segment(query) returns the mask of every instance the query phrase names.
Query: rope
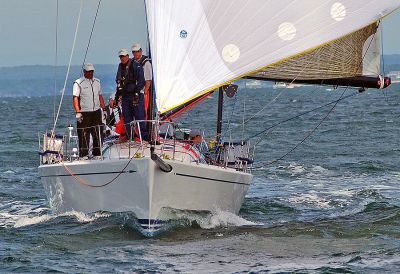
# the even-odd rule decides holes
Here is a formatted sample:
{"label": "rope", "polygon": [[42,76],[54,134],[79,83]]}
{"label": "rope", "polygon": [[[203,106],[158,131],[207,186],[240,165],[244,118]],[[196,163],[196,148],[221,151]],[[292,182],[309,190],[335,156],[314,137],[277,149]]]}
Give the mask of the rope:
{"label": "rope", "polygon": [[230,125],[231,127],[231,122],[234,112],[236,105],[238,96],[236,91],[235,98],[234,103],[233,103],[230,116],[228,122],[228,129],[225,133],[221,133],[220,141],[224,139],[224,136],[231,132]]}
{"label": "rope", "polygon": [[342,93],[339,99],[335,101],[334,105],[332,107],[328,112],[319,122],[314,128],[314,129],[309,132],[302,140],[291,149],[283,155],[280,157],[272,161],[267,163],[260,166],[256,166],[253,168],[260,168],[266,166],[271,165],[281,160],[292,152],[296,149],[308,139],[319,127],[326,119],[336,107],[339,102],[340,101],[351,96],[353,96],[356,94],[353,94],[344,98],[342,98],[348,88],[346,88]]}
{"label": "rope", "polygon": [[96,22],[99,9],[100,8],[101,0],[99,0],[97,7],[97,8],[94,20],[92,26],[91,31],[88,42],[84,57],[83,64],[81,65],[84,65],[86,61],[87,54],[89,49],[92,36],[92,35],[94,31],[95,24]]}
{"label": "rope", "polygon": [[[269,102],[260,110],[255,114],[243,122],[243,126],[249,122],[254,118],[256,117],[261,113],[271,104],[277,100],[283,92],[282,90],[274,99]],[[302,70],[297,73],[293,79],[289,84],[289,85],[294,83],[301,75],[305,70],[307,68],[308,68],[311,63],[315,57],[316,53],[315,51],[314,53],[306,65],[304,65]],[[237,126],[232,129],[228,129],[227,132],[230,132],[240,127],[241,126]],[[312,93],[320,88],[319,87],[315,89],[311,92]]]}
{"label": "rope", "polygon": [[56,103],[57,83],[57,78],[56,80],[57,74],[58,54],[58,28],[59,8],[59,0],[57,0],[56,5],[56,13],[55,32],[55,55],[54,74],[54,87],[53,106],[53,122],[55,122],[56,118]]}
{"label": "rope", "polygon": [[74,174],[74,172],[67,166],[66,166],[64,161],[62,161],[62,164],[66,171],[80,184],[90,187],[95,188],[99,188],[104,187],[111,184],[112,183],[123,173],[130,163],[135,156],[135,154],[142,148],[140,147],[139,147],[124,167],[114,178],[107,182],[100,185],[94,185],[82,178],[78,175]]}
{"label": "rope", "polygon": [[[340,101],[351,96],[353,96],[356,94],[349,95],[345,97],[343,97],[345,93],[348,89],[348,87],[345,88],[345,89],[338,100],[334,103],[334,105],[329,111],[320,121],[315,128],[311,131],[297,144],[290,150],[286,153],[280,157],[266,164],[259,166],[253,167],[255,168],[259,168],[265,166],[270,165],[277,162],[281,160],[296,149],[299,146],[307,140],[326,119],[335,108],[339,101]],[[376,35],[376,31],[373,35],[374,35],[373,39],[372,38],[366,50],[364,55],[363,55],[359,64],[358,63],[359,68],[357,70],[362,66],[363,62],[368,51],[369,50],[373,40],[374,40]],[[380,23],[380,21],[377,26],[378,28]]]}
{"label": "rope", "polygon": [[[283,92],[282,90],[278,95],[269,102],[260,110],[252,116],[245,121],[244,123],[247,123],[260,114],[270,105],[274,102],[280,97]],[[234,128],[232,129],[230,130],[232,130],[236,129]],[[240,126],[235,127],[237,128]]]}
{"label": "rope", "polygon": [[79,25],[83,7],[83,4],[84,0],[81,0],[81,3],[78,17],[75,31],[73,43],[70,56],[69,62],[65,79],[61,97],[60,102],[55,120],[54,121],[54,125],[52,131],[53,136],[55,134],[55,130],[59,116],[62,105],[63,100],[67,83],[68,77],[69,77],[70,69],[72,61],[74,51],[76,43],[77,35],[79,29]]}
{"label": "rope", "polygon": [[[316,88],[311,91],[308,95],[312,95],[313,93],[321,88],[321,86],[317,86]],[[256,146],[263,140],[262,136],[258,138],[260,139],[259,140],[255,142],[255,146]],[[304,97],[305,97],[306,94],[302,94],[297,100],[299,100]],[[271,131],[267,130],[267,134],[266,132],[265,137],[267,137]]]}
{"label": "rope", "polygon": [[[383,27],[383,22],[381,21],[379,21],[379,27],[381,24],[381,29],[380,27],[381,33],[381,57],[383,73],[384,77],[386,75],[385,71],[385,67],[384,50],[384,43],[383,38],[384,40]],[[389,101],[387,93],[384,89],[381,89],[382,93],[384,96],[386,103],[390,104],[389,103]]]}
{"label": "rope", "polygon": [[268,131],[273,128],[290,121],[305,115],[323,108],[333,104],[339,103],[338,102],[348,98],[356,95],[358,93],[354,93],[346,96],[342,98],[342,97],[336,100],[315,108],[301,113],[297,115],[293,116],[289,118],[276,123],[265,129],[245,139],[244,141],[247,141],[256,137]]}
{"label": "rope", "polygon": [[382,21],[380,19],[378,26],[382,26],[380,27],[381,33],[381,56],[382,66],[381,66],[383,70],[383,75],[385,75],[385,68],[384,51],[384,43],[383,39],[384,41],[383,25]]}

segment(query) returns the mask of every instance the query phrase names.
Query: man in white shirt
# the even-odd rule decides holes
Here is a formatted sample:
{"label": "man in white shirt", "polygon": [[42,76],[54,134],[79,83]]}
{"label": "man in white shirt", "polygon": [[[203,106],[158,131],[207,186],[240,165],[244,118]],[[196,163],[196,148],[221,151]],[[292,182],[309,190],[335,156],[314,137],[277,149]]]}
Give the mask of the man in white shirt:
{"label": "man in white shirt", "polygon": [[92,154],[95,158],[101,156],[102,114],[102,110],[100,109],[106,110],[99,79],[93,77],[94,73],[94,66],[89,63],[84,65],[83,70],[84,76],[76,80],[73,85],[73,105],[76,112],[77,127],[79,146],[79,154],[80,158],[88,158],[89,154],[89,149],[90,137],[93,139],[93,149]]}

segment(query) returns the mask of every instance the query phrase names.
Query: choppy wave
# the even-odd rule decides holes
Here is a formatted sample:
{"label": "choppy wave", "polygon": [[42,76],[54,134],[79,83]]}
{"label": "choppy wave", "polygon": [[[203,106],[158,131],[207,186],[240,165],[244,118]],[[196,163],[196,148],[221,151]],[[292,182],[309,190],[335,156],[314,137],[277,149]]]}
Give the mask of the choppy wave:
{"label": "choppy wave", "polygon": [[[57,215],[50,211],[37,171],[37,132],[45,130],[51,122],[45,117],[53,111],[53,104],[43,104],[46,98],[5,99],[8,110],[20,116],[19,123],[0,118],[0,163],[0,272],[145,272],[224,273],[228,272],[309,273],[391,273],[400,268],[400,189],[400,171],[399,152],[400,120],[393,118],[400,116],[398,105],[387,105],[377,92],[364,94],[340,104],[320,128],[301,146],[278,162],[253,171],[255,176],[239,215],[216,211],[212,214],[181,213],[182,220],[152,239],[145,238],[138,232],[139,226],[132,215],[101,212],[94,214],[73,212]],[[232,138],[252,135],[267,127],[296,113],[321,105],[334,98],[336,94],[320,91],[311,94],[287,90],[262,114],[248,123],[244,132],[232,132]],[[313,128],[318,116],[310,116],[281,126],[262,140],[256,149],[256,163],[267,163],[279,158],[296,145]],[[209,113],[217,111],[209,106],[197,106],[192,115],[186,114],[184,122],[205,130],[211,137],[215,130],[210,126]],[[265,100],[276,91],[263,92],[247,90],[238,93],[246,104],[246,109],[258,110],[264,107]],[[64,104],[59,127],[64,127],[74,121],[72,104]],[[241,125],[244,116],[233,111],[230,124]],[[392,102],[400,101],[400,94],[395,93]],[[226,100],[229,110],[234,101]]]}
{"label": "choppy wave", "polygon": [[203,216],[196,214],[186,214],[182,216],[182,218],[194,222],[204,229],[211,229],[221,227],[230,227],[253,226],[261,225],[261,224],[247,220],[241,217],[229,212],[220,211],[216,211],[210,214],[207,214],[207,216]]}
{"label": "choppy wave", "polygon": [[73,217],[76,222],[83,223],[92,222],[100,218],[106,218],[112,215],[110,213],[102,212],[97,212],[93,214],[85,214],[81,212],[74,211],[70,211],[62,214],[53,214],[48,207],[45,200],[39,200],[34,203],[26,203],[18,201],[5,202],[0,204],[0,227],[7,228],[19,228],[31,226],[48,222],[55,219],[60,218],[69,217]]}

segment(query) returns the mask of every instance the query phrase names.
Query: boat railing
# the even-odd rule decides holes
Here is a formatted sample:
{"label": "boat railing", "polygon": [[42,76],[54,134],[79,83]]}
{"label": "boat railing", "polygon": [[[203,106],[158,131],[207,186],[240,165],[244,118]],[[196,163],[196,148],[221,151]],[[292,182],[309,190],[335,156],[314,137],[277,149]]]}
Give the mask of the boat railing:
{"label": "boat railing", "polygon": [[[181,128],[175,123],[171,121],[149,120],[135,120],[125,126],[131,130],[129,140],[125,135],[116,133],[114,128],[103,125],[84,128],[75,128],[70,125],[64,135],[55,135],[48,132],[44,134],[41,142],[39,137],[40,164],[50,164],[57,163],[61,161],[69,161],[82,160],[79,154],[79,149],[78,130],[91,130],[91,132],[98,135],[101,155],[94,157],[89,153],[89,157],[83,158],[89,160],[93,158],[97,160],[108,159],[116,159],[141,158],[149,155],[149,149],[152,144],[155,148],[155,153],[162,159],[178,161],[182,162],[187,161],[232,168],[247,172],[254,156],[254,148],[252,154],[249,143],[243,142],[226,142],[220,145],[219,154],[218,158],[213,152],[212,146],[203,137],[205,133],[201,132],[201,142],[195,144],[189,137],[190,129]],[[153,142],[151,145],[147,137],[143,135],[140,128],[140,123],[146,123],[152,130],[151,134]],[[90,152],[94,149],[92,140],[82,140],[87,143]],[[82,134],[84,139],[86,134]]]}
{"label": "boat railing", "polygon": [[[46,132],[41,137],[39,133],[39,156],[40,164],[50,164],[57,163],[63,160],[64,156],[65,135],[57,135],[51,132]],[[42,137],[42,142],[40,141]]]}

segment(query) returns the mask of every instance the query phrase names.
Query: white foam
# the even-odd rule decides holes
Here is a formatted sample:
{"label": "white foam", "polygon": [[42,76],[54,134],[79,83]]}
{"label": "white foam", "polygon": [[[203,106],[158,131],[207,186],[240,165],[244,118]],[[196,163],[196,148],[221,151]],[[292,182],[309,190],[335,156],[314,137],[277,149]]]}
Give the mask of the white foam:
{"label": "white foam", "polygon": [[8,228],[13,227],[21,227],[38,223],[49,220],[51,216],[44,213],[48,211],[47,208],[39,206],[34,204],[30,205],[25,204],[20,201],[8,201],[3,204],[0,213],[0,227],[4,227]]}
{"label": "white foam", "polygon": [[15,228],[18,228],[33,225],[40,223],[49,221],[50,220],[55,218],[55,216],[45,215],[41,215],[43,216],[24,217],[17,219],[14,225]]}
{"label": "white foam", "polygon": [[380,255],[379,257],[370,257],[370,256],[362,258],[361,260],[353,263],[350,263],[350,265],[363,266],[361,267],[367,268],[380,269],[388,266],[389,265],[399,265],[400,261],[399,257],[383,256]]}
{"label": "white foam", "polygon": [[312,170],[313,172],[322,173],[326,173],[328,170],[318,165],[314,166],[313,165]]}
{"label": "white foam", "polygon": [[329,191],[330,194],[340,196],[352,197],[353,196],[357,193],[357,190],[353,189],[354,190],[346,189],[341,189],[337,190],[333,190]]}
{"label": "white foam", "polygon": [[111,215],[108,213],[96,213],[91,215],[87,215],[81,212],[72,211],[57,215],[49,213],[49,209],[45,206],[41,206],[43,201],[39,200],[37,201],[33,201],[32,204],[25,204],[21,201],[4,201],[1,203],[0,216],[0,227],[11,228],[19,228],[38,224],[40,223],[47,222],[58,217],[66,216],[70,216],[75,217],[77,221],[82,223],[91,222],[99,218],[108,217]]}
{"label": "white foam", "polygon": [[112,216],[108,213],[96,213],[93,215],[89,215],[82,212],[74,211],[74,210],[62,214],[58,216],[66,216],[75,217],[78,222],[83,223],[92,222],[99,218]]}
{"label": "white foam", "polygon": [[256,223],[246,220],[243,218],[232,213],[221,211],[216,211],[218,212],[212,214],[209,218],[203,218],[199,223],[200,227],[206,229],[210,229],[218,227],[226,227],[235,226],[237,227],[251,225],[257,225]]}
{"label": "white foam", "polygon": [[249,226],[253,226],[264,225],[262,224],[249,221],[233,213],[228,212],[219,210],[215,210],[209,214],[199,214],[191,212],[186,211],[168,210],[164,209],[162,213],[165,218],[182,220],[186,220],[197,223],[201,228],[206,229],[212,229],[218,227],[232,227]]}
{"label": "white foam", "polygon": [[295,163],[291,163],[288,167],[288,168],[292,173],[292,175],[296,175],[304,172],[305,170],[305,169],[302,165],[298,165]]}
{"label": "white foam", "polygon": [[[13,227],[18,228],[37,224],[49,221],[58,217],[66,216],[75,217],[77,221],[81,223],[85,223],[92,222],[99,218],[105,217],[109,217],[111,215],[107,213],[96,213],[93,215],[88,215],[81,212],[74,211],[70,211],[59,215],[49,215],[47,214],[38,216],[16,215],[7,214],[7,213],[0,214],[0,216],[2,215],[9,220],[11,220],[14,222]],[[32,210],[32,212],[39,212],[42,210],[35,209],[37,210]]]}
{"label": "white foam", "polygon": [[381,185],[374,185],[370,187],[377,190],[387,190],[391,189],[395,190],[399,189],[397,187],[393,186],[384,185],[380,184]]}
{"label": "white foam", "polygon": [[317,194],[313,193],[310,193],[306,194],[297,194],[296,196],[288,198],[291,203],[300,204],[311,204],[316,206],[320,208],[331,208],[330,204],[329,206],[330,201],[324,198],[318,196]]}
{"label": "white foam", "polygon": [[202,216],[195,214],[185,214],[181,217],[188,219],[197,223],[201,228],[206,229],[211,229],[219,227],[232,227],[249,226],[262,225],[257,223],[249,221],[243,218],[232,213],[218,210],[217,210],[211,214],[206,216]]}

